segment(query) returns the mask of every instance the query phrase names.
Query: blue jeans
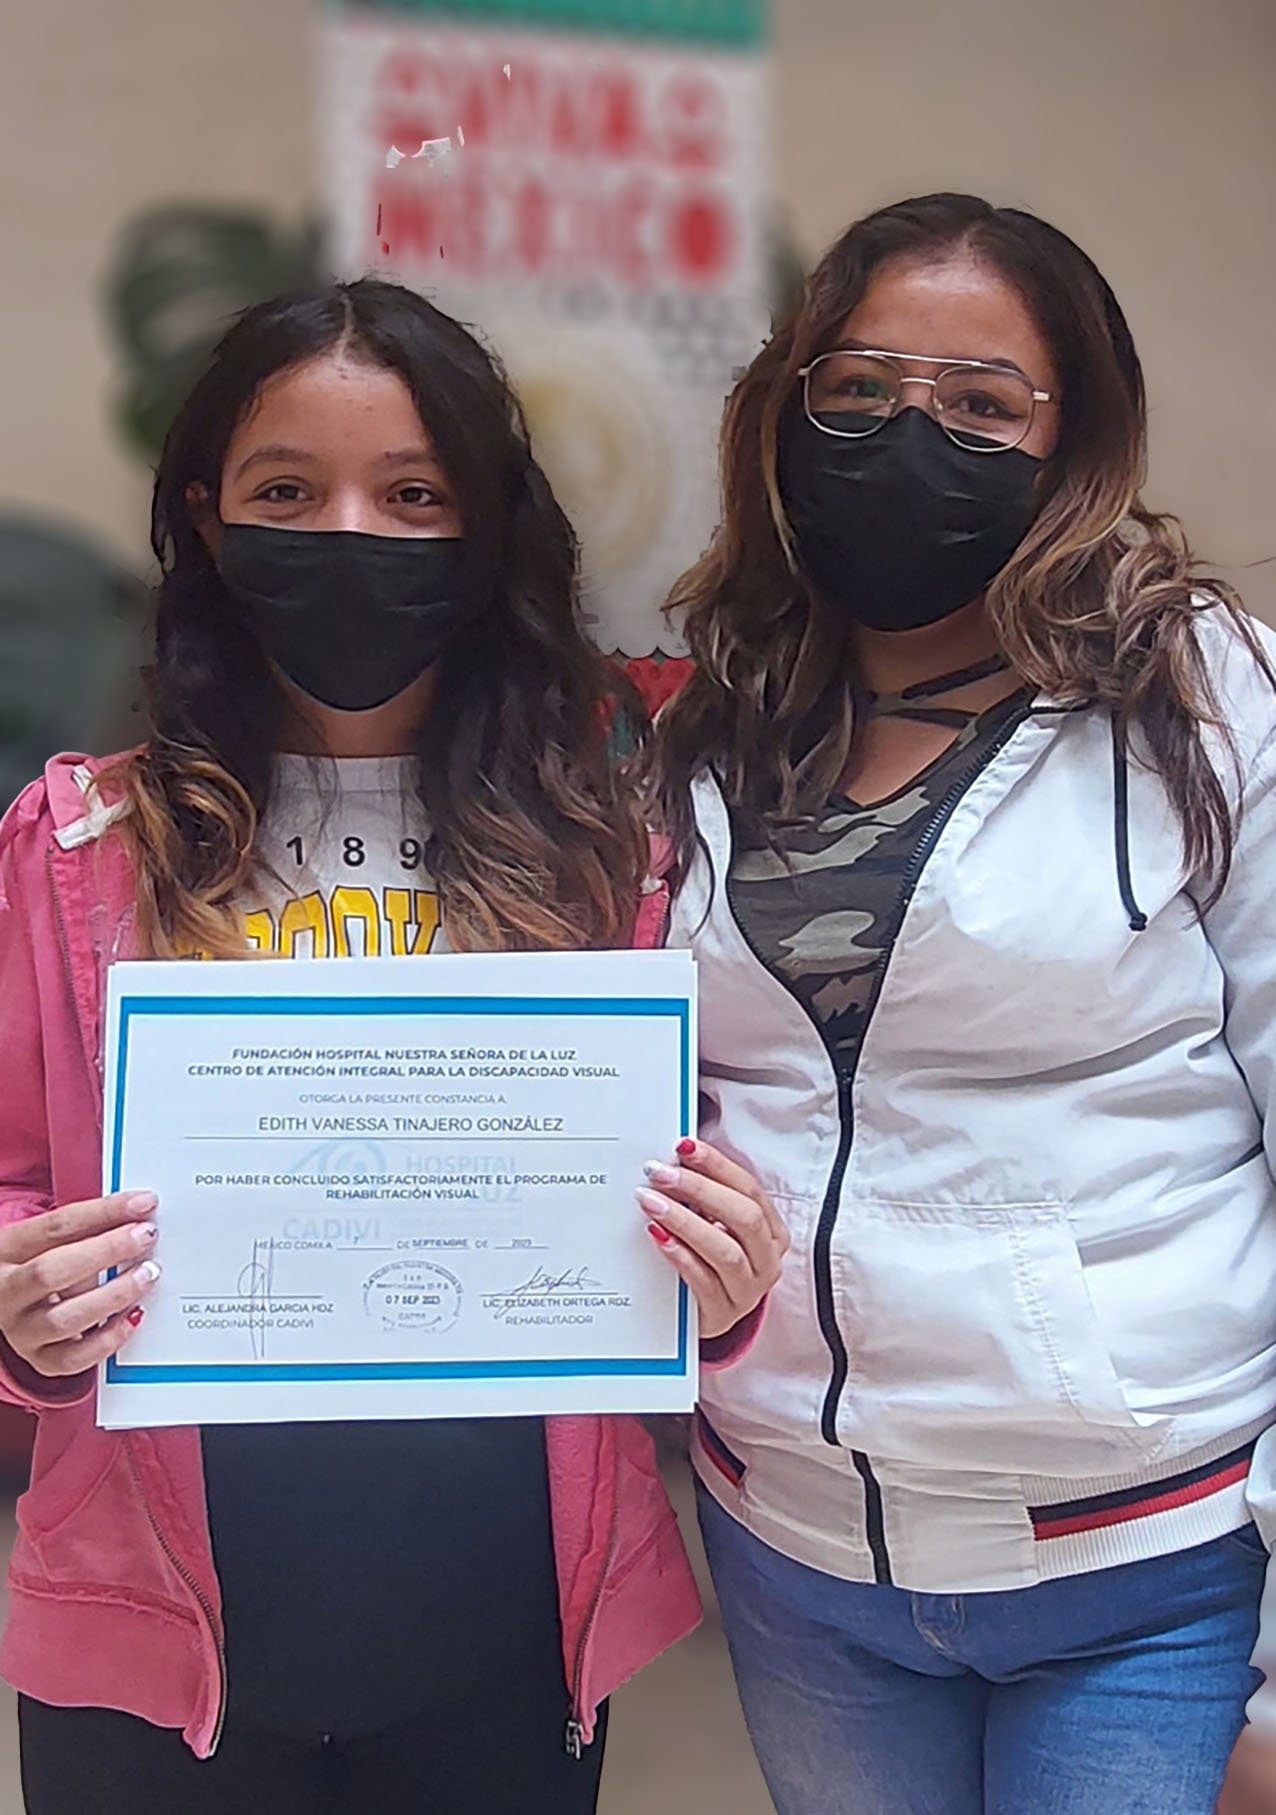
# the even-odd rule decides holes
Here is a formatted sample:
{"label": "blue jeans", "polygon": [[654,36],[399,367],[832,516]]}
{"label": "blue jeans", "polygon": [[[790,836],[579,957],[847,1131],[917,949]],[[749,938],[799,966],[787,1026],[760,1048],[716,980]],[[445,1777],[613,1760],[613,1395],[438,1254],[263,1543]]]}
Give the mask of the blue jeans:
{"label": "blue jeans", "polygon": [[1245,1703],[1262,1678],[1250,1665],[1267,1556],[1253,1527],[1167,1557],[1004,1592],[936,1596],[841,1580],[788,1559],[744,1530],[701,1489],[701,1523],[749,1730],[779,1815],[1212,1815],[1229,1755],[1243,1724]]}

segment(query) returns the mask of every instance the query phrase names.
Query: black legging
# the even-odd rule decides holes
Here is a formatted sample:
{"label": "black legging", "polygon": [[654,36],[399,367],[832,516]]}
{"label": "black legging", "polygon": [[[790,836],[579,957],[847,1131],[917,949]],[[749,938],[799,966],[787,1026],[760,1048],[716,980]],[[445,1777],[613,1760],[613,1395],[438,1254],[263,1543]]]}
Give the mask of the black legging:
{"label": "black legging", "polygon": [[526,1702],[478,1711],[468,1724],[432,1721],[428,1715],[371,1736],[331,1741],[284,1739],[229,1722],[213,1759],[198,1761],[177,1733],[120,1713],[96,1709],[61,1709],[22,1697],[19,1702],[22,1778],[27,1815],[594,1815],[601,1772],[605,1725],[579,1762],[565,1753],[563,1720],[532,1711]]}

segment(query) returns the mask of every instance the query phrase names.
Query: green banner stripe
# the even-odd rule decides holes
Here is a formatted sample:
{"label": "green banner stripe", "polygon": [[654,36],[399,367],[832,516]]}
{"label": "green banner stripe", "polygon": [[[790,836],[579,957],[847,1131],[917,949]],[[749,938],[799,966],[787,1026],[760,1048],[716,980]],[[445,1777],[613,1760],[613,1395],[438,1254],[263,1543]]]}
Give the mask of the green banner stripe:
{"label": "green banner stripe", "polygon": [[697,42],[735,47],[761,45],[766,35],[766,0],[337,0],[336,10],[354,13],[385,13],[408,14],[484,24],[499,23]]}

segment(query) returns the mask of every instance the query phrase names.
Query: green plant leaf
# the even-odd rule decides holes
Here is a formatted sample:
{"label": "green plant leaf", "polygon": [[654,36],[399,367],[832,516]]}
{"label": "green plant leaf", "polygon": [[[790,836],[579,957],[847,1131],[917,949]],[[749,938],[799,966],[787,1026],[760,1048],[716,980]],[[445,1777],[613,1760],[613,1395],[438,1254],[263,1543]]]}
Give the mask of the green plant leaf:
{"label": "green plant leaf", "polygon": [[288,230],[255,211],[172,204],[147,211],[124,227],[104,282],[103,307],[120,369],[112,417],[127,446],[151,462],[157,458],[170,423],[214,345],[234,317],[248,307],[282,293],[327,281],[319,226],[313,221]]}

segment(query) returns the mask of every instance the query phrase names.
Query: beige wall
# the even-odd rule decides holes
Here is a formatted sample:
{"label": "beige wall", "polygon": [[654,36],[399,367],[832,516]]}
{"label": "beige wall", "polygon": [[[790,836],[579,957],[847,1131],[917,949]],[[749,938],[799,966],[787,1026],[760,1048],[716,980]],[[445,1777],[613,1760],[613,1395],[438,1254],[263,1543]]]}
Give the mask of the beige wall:
{"label": "beige wall", "polygon": [[[777,0],[777,186],[809,251],[865,207],[921,188],[964,187],[1037,209],[1074,235],[1107,271],[1126,307],[1147,366],[1153,411],[1152,502],[1182,512],[1200,551],[1238,580],[1255,606],[1276,623],[1276,563],[1244,574],[1239,565],[1276,555],[1276,350],[1271,329],[1276,260],[1270,192],[1276,144],[1276,7],[1271,0]],[[117,224],[150,200],[202,198],[265,204],[293,214],[312,196],[307,0],[0,0],[0,500],[54,508],[96,527],[124,553],[141,548],[145,483],[115,448],[106,423],[107,354],[94,291]]]}

